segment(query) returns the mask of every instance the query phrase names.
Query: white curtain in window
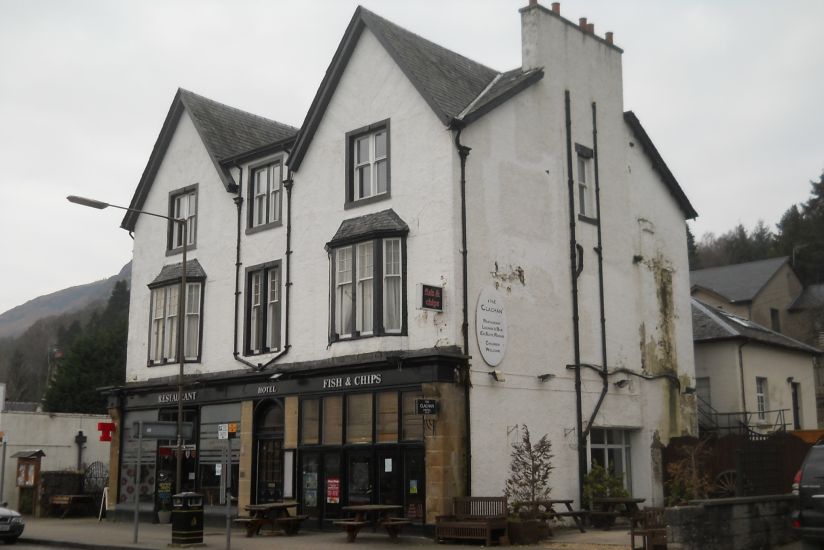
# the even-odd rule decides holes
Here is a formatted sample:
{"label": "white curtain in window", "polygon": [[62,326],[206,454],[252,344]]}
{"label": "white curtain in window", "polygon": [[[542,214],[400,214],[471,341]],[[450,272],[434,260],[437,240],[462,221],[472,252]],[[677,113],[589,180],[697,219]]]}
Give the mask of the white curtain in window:
{"label": "white curtain in window", "polygon": [[175,360],[177,351],[178,339],[178,320],[179,304],[178,300],[179,292],[179,285],[173,285],[159,290],[165,291],[166,297],[166,328],[165,345],[166,351],[164,357],[169,360]]}
{"label": "white curtain in window", "polygon": [[192,283],[187,285],[186,309],[185,346],[185,358],[196,359],[198,355],[199,335],[200,297],[200,283]]}
{"label": "white curtain in window", "polygon": [[279,272],[275,267],[268,271],[268,297],[267,320],[267,340],[266,344],[269,349],[275,349],[278,340],[277,337],[279,333],[280,327],[277,321],[276,314],[279,303]]}
{"label": "white curtain in window", "polygon": [[401,299],[402,295],[401,282],[401,246],[400,239],[385,239],[384,244],[384,326],[386,331],[401,331]]}
{"label": "white curtain in window", "polygon": [[347,247],[336,250],[337,269],[336,284],[337,284],[336,297],[337,314],[336,317],[336,332],[340,335],[348,335],[352,333],[352,308],[353,304],[352,289],[352,251],[350,247]]}
{"label": "white curtain in window", "polygon": [[358,262],[357,266],[358,276],[358,295],[357,322],[357,329],[362,333],[371,333],[373,329],[373,245],[372,241],[367,243],[362,243],[357,246],[358,252]]}
{"label": "white curtain in window", "polygon": [[152,290],[152,326],[150,350],[150,358],[154,361],[160,361],[163,357],[163,342],[165,319],[165,289],[161,288]]}

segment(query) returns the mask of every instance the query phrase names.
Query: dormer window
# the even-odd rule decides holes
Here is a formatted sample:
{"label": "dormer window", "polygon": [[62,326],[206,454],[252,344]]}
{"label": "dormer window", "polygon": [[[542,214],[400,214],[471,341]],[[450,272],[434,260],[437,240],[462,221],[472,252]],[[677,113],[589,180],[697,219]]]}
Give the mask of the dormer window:
{"label": "dormer window", "polygon": [[387,120],[348,133],[346,137],[347,159],[347,175],[346,208],[361,204],[389,197],[390,190],[390,160],[389,121]]}

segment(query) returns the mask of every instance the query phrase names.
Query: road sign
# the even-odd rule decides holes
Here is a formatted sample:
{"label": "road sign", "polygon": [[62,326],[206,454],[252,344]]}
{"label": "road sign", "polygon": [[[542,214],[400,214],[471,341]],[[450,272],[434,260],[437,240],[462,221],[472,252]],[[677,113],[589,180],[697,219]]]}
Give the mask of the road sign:
{"label": "road sign", "polygon": [[237,423],[227,423],[223,424],[218,424],[218,440],[232,439],[236,438],[238,426]]}
{"label": "road sign", "polygon": [[[142,437],[146,439],[176,439],[177,435],[177,422],[173,421],[169,422],[160,421],[156,422],[144,422],[142,424]],[[184,422],[181,426],[181,434],[183,439],[193,439],[193,423],[189,422]],[[140,429],[137,421],[134,425],[134,430],[133,434],[137,435]]]}

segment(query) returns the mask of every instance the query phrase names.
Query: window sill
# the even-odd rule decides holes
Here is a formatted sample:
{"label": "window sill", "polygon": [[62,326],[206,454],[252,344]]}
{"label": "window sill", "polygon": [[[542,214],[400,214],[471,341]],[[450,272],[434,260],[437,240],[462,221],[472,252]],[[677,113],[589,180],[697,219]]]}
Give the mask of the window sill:
{"label": "window sill", "polygon": [[[147,367],[151,368],[156,367],[179,365],[179,361],[176,360],[172,361],[166,360],[157,362],[149,360],[151,361],[147,361]],[[201,363],[199,356],[197,359],[185,359],[183,364]]]}
{"label": "window sill", "polygon": [[279,348],[275,348],[273,349],[269,349],[257,352],[250,351],[248,350],[243,353],[244,357],[257,357],[265,355],[269,355],[271,354],[278,353],[282,350]]}
{"label": "window sill", "polygon": [[366,198],[350,201],[346,201],[344,205],[344,209],[347,210],[355,208],[364,205],[382,201],[387,200],[391,198],[391,194],[388,190],[384,193],[376,195]]}
{"label": "window sill", "polygon": [[277,227],[281,227],[284,223],[280,220],[252,227],[247,227],[245,231],[245,235],[249,235],[257,233],[273,228]]}
{"label": "window sill", "polygon": [[579,213],[578,216],[578,220],[582,222],[597,226],[599,222],[597,218],[592,218]]}
{"label": "window sill", "polygon": [[390,337],[407,336],[405,332],[402,331],[398,332],[370,333],[369,334],[359,335],[341,336],[333,335],[330,339],[330,344],[341,342],[355,341],[379,337]]}
{"label": "window sill", "polygon": [[[182,254],[184,247],[180,247],[172,249],[167,249],[165,253],[166,257],[174,256],[175,255]],[[189,245],[184,248],[188,251],[196,250],[196,242],[195,244]]]}

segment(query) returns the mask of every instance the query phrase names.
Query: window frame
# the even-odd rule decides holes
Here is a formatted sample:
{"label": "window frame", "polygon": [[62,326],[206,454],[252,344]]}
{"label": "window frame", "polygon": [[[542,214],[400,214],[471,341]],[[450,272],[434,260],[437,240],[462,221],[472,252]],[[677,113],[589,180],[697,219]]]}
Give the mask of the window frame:
{"label": "window frame", "polygon": [[[593,427],[587,440],[587,471],[589,472],[592,467],[592,449],[603,450],[605,459],[604,468],[610,472],[609,455],[609,450],[620,451],[623,464],[623,481],[624,487],[632,494],[632,464],[631,460],[632,452],[632,432],[635,430],[617,427],[603,428],[605,427]],[[616,443],[608,443],[608,432],[615,434],[620,434],[621,441]],[[603,443],[593,443],[593,432],[603,434]],[[610,473],[615,474],[614,470]]]}
{"label": "window frame", "polygon": [[[283,226],[284,164],[282,156],[251,164],[248,168],[248,180],[246,198],[248,203],[247,212],[246,228],[245,233],[249,235],[274,227]],[[266,209],[266,221],[255,225],[256,201],[255,176],[258,172],[269,169],[270,178],[267,182],[264,202]],[[277,189],[273,189],[271,179],[273,166],[278,168]],[[276,212],[271,212],[271,201],[274,194],[278,197]]]}
{"label": "window frame", "polygon": [[[407,298],[407,252],[405,235],[394,234],[374,237],[340,245],[329,249],[330,281],[330,292],[329,343],[381,336],[407,336],[407,317],[408,313]],[[400,329],[386,329],[385,307],[384,303],[386,287],[385,283],[386,273],[384,260],[385,242],[396,239],[400,244],[400,275],[392,275],[400,277]],[[372,243],[372,331],[363,333],[358,330],[359,308],[359,291],[358,284],[360,280],[358,267],[359,259],[359,246],[366,243]],[[340,311],[339,290],[341,284],[351,285],[352,303],[350,312],[352,333],[338,334],[338,315]],[[338,267],[339,251],[348,249],[351,260],[350,272],[351,278],[349,283],[338,282]]]}
{"label": "window frame", "polygon": [[[199,183],[180,188],[169,192],[168,207],[168,216],[173,219],[177,219],[175,215],[177,201],[184,196],[194,196],[195,208],[194,214],[189,218],[192,218],[192,228],[188,229],[187,234],[187,238],[190,242],[185,247],[187,251],[196,250],[197,238],[198,213],[200,200],[199,195]],[[166,256],[181,254],[185,246],[176,244],[178,223],[168,220],[167,228]]]}
{"label": "window frame", "polygon": [[[149,333],[147,351],[147,367],[153,367],[179,363],[179,358],[177,354],[177,337],[179,324],[175,322],[173,329],[169,328],[168,321],[171,317],[176,321],[179,313],[180,278],[173,282],[165,281],[161,284],[149,285]],[[205,282],[202,278],[187,278],[186,301],[188,307],[188,302],[189,289],[196,285],[199,286],[197,304],[197,355],[189,356],[184,356],[184,363],[200,363],[202,355],[202,345],[203,337]],[[156,359],[155,353],[157,342],[154,336],[158,318],[155,309],[156,305],[155,301],[159,290],[163,290],[164,307],[162,319],[163,323],[160,346],[162,351],[160,359]],[[169,308],[171,290],[177,291],[178,297],[175,310],[171,315]],[[174,335],[175,354],[172,358],[167,337],[171,331]],[[187,347],[188,324],[184,318],[184,354]],[[184,307],[184,317],[191,315],[187,307]]]}
{"label": "window frame", "polygon": [[[243,348],[245,356],[252,356],[280,352],[282,348],[283,324],[282,314],[283,310],[283,291],[282,260],[275,260],[246,268],[245,273],[244,317]],[[259,306],[260,315],[255,324],[262,345],[258,348],[252,348],[252,334],[253,296],[252,287],[253,277],[260,275]],[[270,283],[272,271],[278,273],[277,305],[273,314],[274,322],[270,319],[269,309],[271,293]],[[274,334],[270,332],[270,323],[275,325],[279,328]],[[270,336],[277,336],[273,346],[269,340]]]}
{"label": "window frame", "polygon": [[[345,133],[345,194],[344,209],[348,209],[363,205],[391,198],[391,142],[390,119],[385,119],[349,132]],[[356,164],[356,145],[358,140],[370,135],[370,157],[369,161],[371,178],[375,183],[375,193],[363,198],[356,198],[355,188],[356,180],[355,174]],[[378,163],[385,160],[386,168],[386,191],[377,194],[377,180],[376,176]],[[385,157],[375,159],[375,144],[374,135],[385,131],[386,139],[386,152]]]}
{"label": "window frame", "polygon": [[768,381],[767,377],[757,376],[755,380],[756,384],[755,390],[756,402],[756,409],[757,419],[760,423],[766,421],[766,413],[768,410]]}
{"label": "window frame", "polygon": [[[594,151],[588,147],[576,142],[575,146],[576,158],[574,179],[575,183],[575,195],[574,199],[578,220],[584,222],[596,225],[598,224],[594,200]],[[583,182],[581,178],[582,166],[584,177]]]}

